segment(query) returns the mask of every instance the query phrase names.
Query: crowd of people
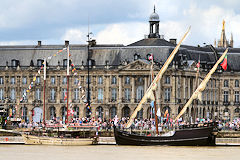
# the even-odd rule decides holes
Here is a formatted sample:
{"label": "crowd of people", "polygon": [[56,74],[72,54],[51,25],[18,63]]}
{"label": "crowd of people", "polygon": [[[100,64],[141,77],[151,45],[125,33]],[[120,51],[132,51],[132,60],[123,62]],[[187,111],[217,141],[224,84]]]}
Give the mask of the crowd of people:
{"label": "crowd of people", "polygon": [[[68,124],[68,127],[84,127],[82,128],[91,126],[98,128],[98,130],[112,130],[114,125],[121,128],[125,128],[124,127],[128,121],[129,118],[121,117],[123,118],[117,118],[117,117],[108,120],[100,118],[96,118],[92,117],[93,118],[82,117],[84,118],[75,118],[70,120]],[[53,119],[54,120],[49,120],[45,122],[45,124],[41,122],[33,122],[33,121],[28,123],[24,122],[19,123],[18,126],[20,128],[31,128],[52,127],[66,127],[65,121],[64,121]],[[158,128],[160,132],[166,130],[172,130],[174,127],[177,128],[184,125],[188,125],[193,123],[194,122],[190,123],[182,120],[175,122],[171,119],[167,120],[168,119],[159,119],[158,124]],[[131,124],[131,129],[142,130],[154,130],[156,129],[155,120],[153,119],[135,119],[132,125]],[[239,128],[240,124],[240,118],[236,119],[232,120],[234,121],[225,121],[219,120],[217,121],[219,130],[240,130]],[[198,117],[194,123],[197,124],[201,124],[206,123],[213,122],[213,120],[207,119],[198,119]]]}

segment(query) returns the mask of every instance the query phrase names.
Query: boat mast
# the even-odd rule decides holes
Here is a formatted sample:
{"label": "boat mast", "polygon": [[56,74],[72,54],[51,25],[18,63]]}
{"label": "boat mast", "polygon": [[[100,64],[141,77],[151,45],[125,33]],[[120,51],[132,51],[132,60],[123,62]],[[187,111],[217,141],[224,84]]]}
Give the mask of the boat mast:
{"label": "boat mast", "polygon": [[65,124],[69,123],[68,122],[68,108],[69,94],[69,42],[67,45],[67,106],[66,104],[67,113],[65,121]]}
{"label": "boat mast", "polygon": [[[199,77],[200,63],[200,56],[199,54],[199,59],[197,65],[196,79],[195,86],[195,91],[197,89],[198,85]],[[195,99],[193,103],[193,118],[192,116],[193,120],[193,123],[195,123],[196,117],[196,111],[197,103],[197,99]]]}
{"label": "boat mast", "polygon": [[[156,94],[155,90],[153,90],[154,100],[155,98],[154,103],[154,112],[155,120],[156,134],[159,135],[158,126],[158,118],[156,112],[157,114],[156,100]],[[151,69],[152,81],[152,83],[154,79],[153,64],[153,55],[150,56],[152,56],[151,65]]]}
{"label": "boat mast", "polygon": [[46,109],[45,104],[45,95],[46,81],[46,57],[44,60],[44,82],[43,95],[44,96],[43,99],[43,123],[45,126],[45,107]]}

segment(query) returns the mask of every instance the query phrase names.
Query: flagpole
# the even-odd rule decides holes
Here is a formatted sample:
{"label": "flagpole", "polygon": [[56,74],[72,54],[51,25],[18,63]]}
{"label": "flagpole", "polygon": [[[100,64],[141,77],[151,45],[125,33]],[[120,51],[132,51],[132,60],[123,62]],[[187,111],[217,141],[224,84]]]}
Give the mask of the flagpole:
{"label": "flagpole", "polygon": [[[153,90],[154,100],[155,98],[154,103],[154,112],[155,120],[156,134],[159,135],[158,126],[158,120],[157,116],[156,112],[157,114],[156,100],[156,94],[155,90]],[[152,57],[152,63],[151,67],[152,77],[152,83],[154,79],[153,64],[153,54]]]}
{"label": "flagpole", "polygon": [[68,108],[69,94],[69,44],[68,42],[67,51],[67,106],[66,104],[67,113],[65,123],[66,125],[68,122]]}
{"label": "flagpole", "polygon": [[46,57],[44,60],[44,92],[43,97],[44,95],[43,100],[43,123],[45,126],[45,95],[46,81]]}
{"label": "flagpole", "polygon": [[[200,66],[200,56],[199,54],[199,59],[197,65],[196,80],[195,87],[195,91],[197,89],[198,85],[199,74]],[[195,125],[196,115],[196,111],[197,103],[197,99],[195,99],[193,105],[193,122]]]}

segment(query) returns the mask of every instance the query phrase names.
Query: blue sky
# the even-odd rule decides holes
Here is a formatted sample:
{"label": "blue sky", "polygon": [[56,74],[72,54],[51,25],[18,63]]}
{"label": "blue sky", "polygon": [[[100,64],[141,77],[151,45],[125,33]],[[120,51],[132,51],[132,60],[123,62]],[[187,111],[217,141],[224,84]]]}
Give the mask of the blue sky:
{"label": "blue sky", "polygon": [[156,7],[156,11],[159,15],[160,19],[160,34],[164,35],[166,40],[170,38],[175,38],[179,39],[190,25],[192,26],[191,34],[184,43],[191,45],[213,44],[215,39],[218,40],[220,37],[223,18],[226,22],[226,35],[228,40],[233,32],[234,44],[235,47],[240,47],[240,12],[239,8],[240,4],[240,0],[148,0],[123,0],[119,1],[115,0],[36,0],[1,0],[0,13],[0,45],[8,45],[37,44],[37,40],[41,40],[43,44],[63,44],[64,40],[68,40],[72,43],[77,44],[81,44],[86,43],[86,35],[88,31],[88,18],[91,33],[93,31],[93,37],[100,44],[122,44],[126,45],[141,39],[148,34],[149,28],[148,19],[153,10],[154,3]]}

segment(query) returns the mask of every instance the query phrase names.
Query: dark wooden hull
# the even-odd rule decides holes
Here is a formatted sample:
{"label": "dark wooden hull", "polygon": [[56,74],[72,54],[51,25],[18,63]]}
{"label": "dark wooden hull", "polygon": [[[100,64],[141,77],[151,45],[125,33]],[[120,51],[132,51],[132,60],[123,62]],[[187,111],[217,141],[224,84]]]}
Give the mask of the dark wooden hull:
{"label": "dark wooden hull", "polygon": [[128,131],[123,131],[115,127],[114,128],[114,134],[116,142],[119,145],[161,145],[182,146],[211,146],[215,145],[215,143],[216,135],[212,134],[216,131],[215,129],[215,125],[208,125],[204,127],[196,127],[190,128],[192,127],[176,130],[175,133],[171,136],[151,136],[139,135],[127,132]]}

